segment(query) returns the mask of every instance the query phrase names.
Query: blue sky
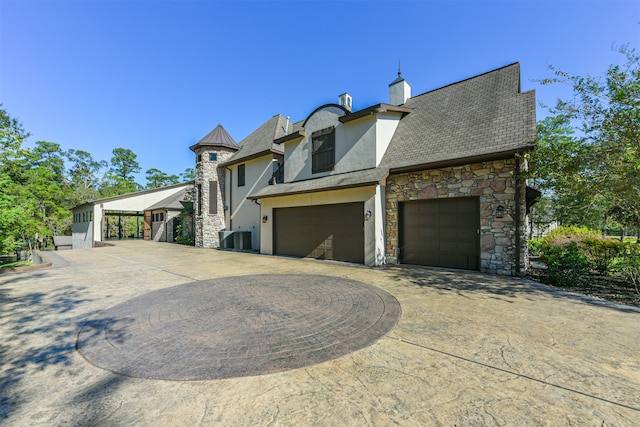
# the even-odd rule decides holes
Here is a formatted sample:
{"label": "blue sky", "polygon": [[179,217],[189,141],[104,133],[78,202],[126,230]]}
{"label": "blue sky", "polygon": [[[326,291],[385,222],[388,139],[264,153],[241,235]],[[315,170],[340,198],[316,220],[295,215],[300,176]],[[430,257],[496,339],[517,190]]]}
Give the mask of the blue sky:
{"label": "blue sky", "polygon": [[[640,50],[640,1],[384,1],[300,2],[102,0],[68,1],[0,0],[0,101],[11,116],[18,118],[32,135],[26,146],[40,140],[56,142],[64,149],[83,149],[99,160],[109,160],[114,147],[133,149],[142,168],[138,181],[144,185],[144,171],[153,167],[175,175],[194,165],[194,155],[188,148],[220,123],[238,143],[262,123],[279,113],[301,121],[319,105],[337,101],[338,94],[349,92],[353,97],[355,110],[388,100],[388,84],[397,77],[398,60],[414,95],[518,61],[521,65],[523,91],[535,89],[540,102],[552,105],[557,97],[567,97],[571,93],[561,86],[541,86],[533,80],[551,76],[549,64],[575,74],[602,75],[610,64],[625,60],[613,47],[627,43]],[[546,109],[538,108],[538,121],[546,115]]]}

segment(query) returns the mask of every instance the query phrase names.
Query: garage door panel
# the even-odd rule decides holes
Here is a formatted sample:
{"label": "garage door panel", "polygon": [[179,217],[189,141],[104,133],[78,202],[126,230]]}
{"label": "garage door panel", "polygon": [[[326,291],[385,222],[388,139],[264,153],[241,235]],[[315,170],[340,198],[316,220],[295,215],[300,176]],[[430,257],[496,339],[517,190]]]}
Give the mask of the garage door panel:
{"label": "garage door panel", "polygon": [[455,198],[401,202],[400,207],[400,261],[404,263],[477,270],[479,265],[479,241],[477,232],[479,225],[479,202],[477,198]]}
{"label": "garage door panel", "polygon": [[349,204],[325,205],[274,209],[274,253],[279,254],[364,263],[364,242],[363,203],[347,203]]}

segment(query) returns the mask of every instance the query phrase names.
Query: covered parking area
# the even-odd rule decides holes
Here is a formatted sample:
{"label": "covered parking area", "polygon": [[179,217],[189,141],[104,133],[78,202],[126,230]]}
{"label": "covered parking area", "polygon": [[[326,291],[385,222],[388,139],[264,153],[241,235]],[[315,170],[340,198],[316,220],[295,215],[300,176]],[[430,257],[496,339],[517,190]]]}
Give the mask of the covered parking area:
{"label": "covered parking area", "polygon": [[186,199],[188,190],[193,187],[193,181],[185,183],[96,200],[73,208],[73,249],[84,249],[94,247],[97,242],[104,242],[110,240],[139,239],[161,241],[173,241],[175,228],[173,220],[179,215],[182,209],[180,202]]}

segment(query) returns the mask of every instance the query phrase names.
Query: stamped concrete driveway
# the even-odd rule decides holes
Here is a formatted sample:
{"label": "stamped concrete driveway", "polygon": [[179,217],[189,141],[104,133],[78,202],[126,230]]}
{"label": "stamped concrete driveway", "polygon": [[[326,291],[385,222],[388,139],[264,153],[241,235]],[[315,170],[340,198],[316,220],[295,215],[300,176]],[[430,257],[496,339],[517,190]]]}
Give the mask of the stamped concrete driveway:
{"label": "stamped concrete driveway", "polygon": [[[0,424],[21,426],[82,425],[222,425],[226,426],[307,425],[390,425],[459,426],[526,425],[627,426],[640,425],[640,313],[637,309],[555,291],[529,281],[478,274],[422,268],[399,267],[372,269],[351,265],[216,251],[152,242],[123,242],[113,247],[60,253],[53,257],[54,267],[28,273],[0,275],[0,361]],[[118,307],[137,307],[132,301],[148,301],[148,295],[164,295],[173,287],[251,275],[303,275],[363,283],[395,298],[402,309],[396,327],[360,348],[303,366],[284,367],[275,372],[208,380],[167,380],[117,373],[83,355],[76,347],[83,328],[111,317]],[[145,328],[138,318],[137,340],[144,344]],[[138,358],[128,366],[134,370],[141,367],[145,358]],[[161,328],[148,328],[149,334],[162,332]]]}

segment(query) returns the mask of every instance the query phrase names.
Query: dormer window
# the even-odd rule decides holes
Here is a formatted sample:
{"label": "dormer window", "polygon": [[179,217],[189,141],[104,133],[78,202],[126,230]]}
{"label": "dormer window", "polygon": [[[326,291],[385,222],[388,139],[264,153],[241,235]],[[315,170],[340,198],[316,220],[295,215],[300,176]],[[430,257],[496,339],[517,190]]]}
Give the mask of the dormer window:
{"label": "dormer window", "polygon": [[312,173],[317,173],[332,170],[335,164],[335,127],[330,127],[312,133]]}

